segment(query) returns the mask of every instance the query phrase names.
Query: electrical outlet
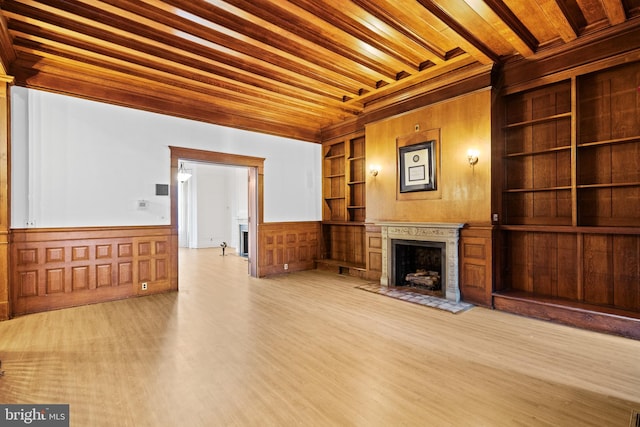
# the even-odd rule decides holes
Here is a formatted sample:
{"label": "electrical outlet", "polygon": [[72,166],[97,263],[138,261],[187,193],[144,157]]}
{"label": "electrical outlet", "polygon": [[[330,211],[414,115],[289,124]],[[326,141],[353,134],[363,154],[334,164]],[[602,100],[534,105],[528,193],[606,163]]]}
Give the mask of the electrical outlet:
{"label": "electrical outlet", "polygon": [[289,267],[288,264],[285,263],[284,266],[284,270],[288,270]]}
{"label": "electrical outlet", "polygon": [[148,283],[146,282],[142,282],[141,286],[141,290],[147,290],[148,288]]}

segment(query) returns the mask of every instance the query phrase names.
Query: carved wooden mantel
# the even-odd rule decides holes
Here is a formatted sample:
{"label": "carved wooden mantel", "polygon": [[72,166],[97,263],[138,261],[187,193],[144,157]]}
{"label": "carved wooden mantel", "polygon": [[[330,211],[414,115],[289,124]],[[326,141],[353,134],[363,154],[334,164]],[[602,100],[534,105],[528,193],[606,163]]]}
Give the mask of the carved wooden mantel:
{"label": "carved wooden mantel", "polygon": [[380,281],[382,286],[390,286],[390,273],[393,269],[392,264],[392,240],[406,240],[436,242],[445,242],[446,268],[445,298],[455,302],[460,302],[459,275],[459,256],[458,246],[460,230],[464,225],[463,223],[416,223],[384,222],[376,224],[381,227],[382,235],[382,272]]}

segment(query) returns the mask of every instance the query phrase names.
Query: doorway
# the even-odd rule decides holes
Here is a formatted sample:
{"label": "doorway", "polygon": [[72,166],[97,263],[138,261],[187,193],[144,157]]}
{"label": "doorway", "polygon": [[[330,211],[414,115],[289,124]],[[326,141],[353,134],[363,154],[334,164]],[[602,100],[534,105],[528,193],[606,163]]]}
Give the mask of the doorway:
{"label": "doorway", "polygon": [[[171,225],[174,233],[178,235],[179,216],[178,185],[177,174],[181,161],[186,161],[218,165],[246,167],[248,172],[247,233],[248,247],[246,248],[249,267],[249,274],[253,277],[259,277],[258,242],[258,224],[262,223],[263,216],[262,211],[263,200],[262,193],[262,183],[264,159],[255,157],[237,155],[176,147],[170,147],[171,153],[171,174],[172,178],[171,191]],[[172,251],[177,257],[179,246],[178,237],[172,243]]]}
{"label": "doorway", "polygon": [[179,247],[195,249],[224,247],[229,255],[234,251],[239,255],[248,254],[248,168],[240,166],[232,166],[200,162],[193,162],[180,159],[178,179],[178,235]]}

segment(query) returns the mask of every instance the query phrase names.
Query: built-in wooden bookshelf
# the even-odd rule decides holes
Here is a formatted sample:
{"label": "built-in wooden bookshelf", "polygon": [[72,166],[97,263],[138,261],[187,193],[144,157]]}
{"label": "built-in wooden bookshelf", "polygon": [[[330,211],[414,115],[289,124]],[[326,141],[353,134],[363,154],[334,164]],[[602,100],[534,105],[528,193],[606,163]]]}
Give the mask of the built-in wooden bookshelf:
{"label": "built-in wooden bookshelf", "polygon": [[[616,316],[640,317],[640,168],[640,62],[575,75],[559,82],[508,94],[505,98],[505,115],[503,160],[504,172],[502,199],[503,219],[501,227],[505,246],[502,286],[493,297],[496,308],[519,307],[516,311],[550,317],[550,301],[555,308],[561,305],[571,306],[574,313],[591,311]],[[524,306],[524,300],[532,301],[532,305]]]}
{"label": "built-in wooden bookshelf", "polygon": [[571,118],[571,81],[566,81],[554,85],[510,96],[507,101],[507,118],[505,146],[505,165],[504,214],[505,222],[511,224],[572,225],[571,195]]}
{"label": "built-in wooden bookshelf", "polygon": [[365,220],[366,214],[365,167],[366,163],[365,150],[365,139],[363,134],[357,134],[346,139],[323,144],[323,155],[323,192],[324,204],[323,221],[354,222],[360,223]]}
{"label": "built-in wooden bookshelf", "polygon": [[634,63],[578,78],[579,120],[577,195],[579,224],[593,226],[640,226],[640,95],[638,91],[640,84],[640,64]]}
{"label": "built-in wooden bookshelf", "polygon": [[345,156],[345,142],[339,142],[332,145],[325,147],[324,154],[323,177],[323,192],[324,202],[323,219],[331,221],[346,221],[346,192],[345,185],[346,179]]}
{"label": "built-in wooden bookshelf", "polygon": [[365,139],[363,131],[340,139],[330,141],[323,143],[323,240],[324,244],[322,261],[323,265],[339,269],[349,269],[355,271],[363,271],[365,267],[365,231],[364,222],[366,218],[366,172]]}
{"label": "built-in wooden bookshelf", "polygon": [[349,147],[347,160],[348,166],[348,184],[347,221],[364,222],[366,215],[366,211],[365,176],[365,168],[366,164],[364,140],[363,136],[348,140]]}

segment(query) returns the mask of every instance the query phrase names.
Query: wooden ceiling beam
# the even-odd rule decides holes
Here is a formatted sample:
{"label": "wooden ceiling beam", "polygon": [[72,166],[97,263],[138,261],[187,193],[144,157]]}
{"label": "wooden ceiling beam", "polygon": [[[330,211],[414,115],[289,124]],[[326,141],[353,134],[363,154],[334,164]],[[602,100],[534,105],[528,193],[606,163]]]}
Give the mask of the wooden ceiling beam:
{"label": "wooden ceiling beam", "polygon": [[[70,48],[65,44],[50,44],[45,46],[32,36],[17,33],[15,43],[19,52],[23,52],[33,57],[48,59],[51,63],[55,63],[57,58],[65,58],[67,63],[72,61],[78,64],[83,64],[94,68],[93,73],[98,74],[95,69],[100,69],[102,74],[111,71],[146,80],[145,86],[150,86],[163,84],[167,87],[172,86],[191,92],[188,96],[194,98],[202,98],[213,104],[224,104],[230,107],[235,103],[239,109],[263,108],[265,101],[276,105],[268,110],[266,114],[278,114],[282,116],[291,116],[291,108],[307,121],[326,121],[332,119],[341,119],[357,114],[360,110],[342,103],[335,103],[331,105],[323,105],[312,100],[306,101],[273,93],[269,94],[240,88],[233,84],[222,84],[215,80],[215,76],[201,76],[195,78],[199,70],[185,70],[184,74],[175,74],[172,70],[162,71],[158,67],[150,69],[144,66],[133,63],[128,60],[118,60],[95,53]],[[74,66],[80,69],[80,65]]]}
{"label": "wooden ceiling beam", "polygon": [[[130,34],[120,30],[116,30],[112,33],[97,27],[86,29],[79,25],[66,23],[67,29],[60,27],[61,23],[47,16],[37,17],[48,21],[37,20],[36,24],[28,24],[20,20],[22,16],[7,12],[13,18],[10,23],[11,28],[19,31],[32,33],[44,39],[59,40],[65,36],[65,42],[87,49],[87,41],[90,37],[95,41],[89,50],[102,51],[109,55],[124,57],[136,52],[141,52],[152,57],[165,58],[176,63],[193,67],[226,77],[233,80],[238,80],[256,87],[281,92],[288,86],[293,92],[313,94],[329,99],[333,99],[337,102],[341,100],[345,92],[337,90],[335,86],[325,85],[313,79],[298,75],[287,70],[282,70],[280,75],[276,69],[269,68],[270,75],[266,68],[262,70],[262,75],[257,67],[250,72],[240,68],[236,68],[228,64],[219,63],[210,57],[203,57],[199,54],[207,52],[194,52],[182,46],[171,46]],[[132,40],[136,41],[134,50]],[[132,61],[136,60],[135,56],[131,56]],[[109,48],[102,46],[112,44]]]}
{"label": "wooden ceiling beam", "polygon": [[[71,56],[70,51],[83,52],[74,54],[79,58],[83,57],[87,61],[95,61],[96,57],[100,56],[105,68],[110,68],[109,61],[113,62],[118,61],[136,66],[143,66],[150,72],[157,70],[165,72],[173,75],[186,77],[199,81],[206,81],[211,85],[230,89],[240,92],[252,93],[264,96],[271,94],[275,97],[288,98],[316,103],[317,105],[337,108],[343,105],[342,100],[322,94],[316,94],[308,90],[289,86],[287,91],[285,86],[259,82],[249,76],[245,80],[232,70],[226,71],[213,67],[206,63],[178,57],[181,63],[173,62],[172,55],[166,55],[162,61],[152,54],[120,47],[112,48],[109,43],[103,40],[99,41],[87,36],[80,40],[74,38],[73,34],[68,31],[59,34],[42,27],[34,29],[28,24],[13,21],[12,26],[16,45],[37,46],[41,51],[57,50],[60,55]],[[59,46],[67,46],[66,52]]]}
{"label": "wooden ceiling beam", "polygon": [[625,10],[621,0],[601,0],[606,13],[610,24],[613,25],[619,24],[625,22],[626,18]]}
{"label": "wooden ceiling beam", "polygon": [[534,54],[538,47],[538,42],[531,33],[505,4],[502,0],[484,0],[484,2],[479,2],[471,0],[464,0],[468,5],[486,21],[506,40],[511,44],[521,56],[528,57]]}
{"label": "wooden ceiling beam", "polygon": [[353,0],[351,1],[370,14],[377,19],[383,22],[426,51],[432,53],[422,58],[437,64],[444,62],[448,53],[427,39],[418,34],[406,24],[411,18],[405,8],[394,8],[394,4],[386,4],[382,3],[378,0]]}
{"label": "wooden ceiling beam", "polygon": [[178,1],[168,1],[146,0],[142,2],[133,2],[121,0],[102,0],[105,2],[138,15],[145,15],[169,27],[233,50],[237,50],[249,56],[264,59],[273,64],[283,67],[297,67],[301,73],[312,74],[306,70],[313,70],[313,75],[325,74],[328,81],[345,81],[345,85],[353,94],[354,88],[368,87],[373,88],[375,84],[382,76],[371,70],[364,72],[361,66],[353,70],[344,58],[330,51],[300,40],[292,35],[275,33],[264,25],[259,25],[247,19],[242,19],[229,11],[210,4]]}
{"label": "wooden ceiling beam", "polygon": [[350,1],[341,2],[337,8],[332,5],[320,3],[316,0],[288,0],[317,17],[327,22],[331,22],[333,26],[384,53],[397,61],[398,68],[411,74],[419,70],[419,65],[434,56],[429,51],[425,51],[421,46],[415,44],[412,39],[407,39],[404,35]]}
{"label": "wooden ceiling beam", "polygon": [[[7,12],[13,15],[17,21],[22,15],[59,28],[67,28],[81,34],[86,34],[101,40],[111,41],[115,44],[138,49],[152,50],[157,49],[178,51],[185,56],[196,55],[238,70],[257,75],[289,85],[297,85],[301,90],[311,86],[316,90],[334,91],[334,96],[338,99],[343,97],[345,93],[354,94],[360,90],[360,83],[349,84],[347,79],[336,73],[325,75],[319,69],[312,72],[308,66],[297,64],[287,64],[292,68],[287,68],[241,53],[236,53],[231,49],[199,43],[187,37],[175,37],[176,30],[166,26],[162,32],[157,29],[163,27],[159,24],[153,27],[142,23],[127,15],[119,16],[95,9],[88,5],[77,5],[69,6],[63,11],[49,8],[59,4],[54,0],[40,0],[49,7],[39,9],[23,4],[13,3],[7,8]],[[166,54],[157,50],[155,54],[161,57]],[[97,24],[90,25],[90,19],[96,20]],[[334,90],[340,88],[339,93]],[[372,79],[371,84],[376,85]]]}
{"label": "wooden ceiling beam", "polygon": [[306,11],[284,0],[225,0],[225,2],[254,15],[319,46],[332,51],[355,63],[376,71],[383,75],[381,79],[389,84],[396,79],[397,72],[402,69],[398,61],[371,46],[366,44],[354,37],[330,25]]}
{"label": "wooden ceiling beam", "polygon": [[461,46],[466,46],[465,50],[476,57],[479,61],[486,64],[491,62],[496,63],[500,61],[500,56],[479,40],[476,36],[453,17],[448,14],[439,4],[432,0],[417,0],[419,3],[440,20],[456,34],[458,35],[458,41]]}
{"label": "wooden ceiling beam", "polygon": [[5,75],[9,74],[9,69],[11,64],[16,58],[16,54],[12,44],[12,40],[9,31],[6,19],[3,15],[0,15],[0,74]]}
{"label": "wooden ceiling beam", "polygon": [[536,0],[549,21],[557,31],[560,38],[566,43],[575,40],[578,35],[578,30],[574,28],[561,7],[557,2],[559,0]]}

